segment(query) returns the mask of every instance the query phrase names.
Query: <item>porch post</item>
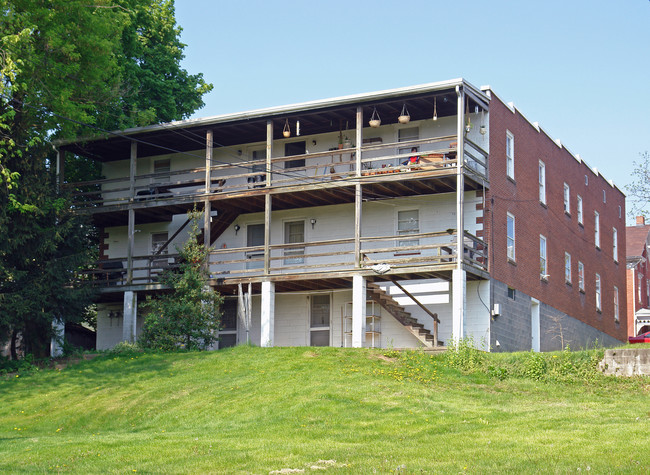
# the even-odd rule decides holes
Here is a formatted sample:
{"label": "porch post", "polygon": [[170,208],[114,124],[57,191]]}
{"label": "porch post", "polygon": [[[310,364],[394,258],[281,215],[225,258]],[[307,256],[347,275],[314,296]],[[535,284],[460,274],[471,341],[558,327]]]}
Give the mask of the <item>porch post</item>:
{"label": "porch post", "polygon": [[352,347],[363,347],[365,340],[366,306],[366,281],[364,277],[360,275],[353,275],[353,291],[352,314]]}
{"label": "porch post", "polygon": [[358,106],[356,114],[356,158],[356,176],[359,177],[361,176],[361,160],[362,158],[361,151],[363,139],[362,131],[363,125],[363,110],[362,106]]}
{"label": "porch post", "polygon": [[132,285],[133,275],[133,262],[134,246],[135,224],[135,215],[133,207],[133,203],[135,198],[135,181],[136,169],[137,147],[137,142],[131,142],[130,159],[129,188],[130,192],[130,202],[128,212],[128,218],[127,231],[128,235],[127,254],[127,285]]}
{"label": "porch post", "polygon": [[123,319],[123,341],[132,342],[136,341],[137,306],[137,293],[133,291],[125,291],[124,296]]}
{"label": "porch post", "polygon": [[271,222],[272,203],[271,196],[269,193],[269,188],[271,185],[272,175],[272,171],[273,133],[273,121],[268,119],[267,124],[266,157],[266,180],[265,209],[264,236],[264,272],[266,275],[270,274],[270,244]]}
{"label": "porch post", "polygon": [[464,154],[464,107],[466,98],[462,87],[456,85],[457,99],[457,165],[456,176],[457,180],[456,187],[456,256],[456,267],[452,272],[452,336],[457,343],[464,336],[464,325],[466,306],[466,273],[463,267],[464,253],[464,176],[463,172]]}
{"label": "porch post", "polygon": [[464,337],[464,328],[466,299],[466,271],[457,269],[452,270],[452,334],[453,338],[456,343],[462,338]]}
{"label": "porch post", "polygon": [[275,282],[264,281],[262,282],[261,305],[261,331],[260,346],[265,347],[270,347],[274,346],[274,321],[275,299]]}
{"label": "porch post", "polygon": [[213,134],[211,129],[206,132],[206,147],[205,170],[205,187],[206,197],[204,201],[204,246],[207,251],[209,249],[211,242],[211,203],[209,199],[209,195],[211,192],[211,173]]}

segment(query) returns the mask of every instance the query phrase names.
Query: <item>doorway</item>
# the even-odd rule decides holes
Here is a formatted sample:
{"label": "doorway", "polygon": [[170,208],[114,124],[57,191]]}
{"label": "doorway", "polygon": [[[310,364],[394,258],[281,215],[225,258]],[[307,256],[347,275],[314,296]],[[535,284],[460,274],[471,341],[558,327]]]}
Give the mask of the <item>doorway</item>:
{"label": "doorway", "polygon": [[540,305],[539,301],[535,299],[531,299],[531,349],[536,352],[540,352],[541,345],[540,342]]}
{"label": "doorway", "polygon": [[330,294],[311,295],[310,318],[310,346],[330,346]]}

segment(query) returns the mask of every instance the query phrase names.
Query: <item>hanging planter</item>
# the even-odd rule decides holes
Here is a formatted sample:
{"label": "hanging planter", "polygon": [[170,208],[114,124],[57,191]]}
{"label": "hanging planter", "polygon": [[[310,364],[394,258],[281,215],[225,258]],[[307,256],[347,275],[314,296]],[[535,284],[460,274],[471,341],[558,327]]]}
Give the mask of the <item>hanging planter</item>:
{"label": "hanging planter", "polygon": [[404,104],[403,107],[401,114],[398,118],[398,122],[401,124],[406,124],[410,122],[410,115],[407,109],[406,104]]}
{"label": "hanging planter", "polygon": [[378,128],[381,124],[381,120],[379,114],[376,109],[375,107],[369,121],[369,123],[370,127],[374,128]]}
{"label": "hanging planter", "polygon": [[289,138],[291,134],[288,119],[287,120],[286,118],[285,123],[283,130],[283,135],[285,138]]}

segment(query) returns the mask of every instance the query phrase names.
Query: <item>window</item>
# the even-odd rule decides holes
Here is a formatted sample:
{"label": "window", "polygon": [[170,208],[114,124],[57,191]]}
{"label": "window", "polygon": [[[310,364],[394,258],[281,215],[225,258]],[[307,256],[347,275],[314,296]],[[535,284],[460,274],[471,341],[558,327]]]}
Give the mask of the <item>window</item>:
{"label": "window", "polygon": [[588,186],[588,175],[585,175],[585,186]]}
{"label": "window", "polygon": [[168,240],[168,232],[163,232],[159,233],[151,233],[151,254],[158,257],[151,257],[149,272],[151,276],[152,270],[153,268],[155,270],[154,274],[160,272],[162,268],[166,267],[169,262],[167,258],[160,256],[166,256],[168,253],[168,246],[164,247]]}
{"label": "window", "polygon": [[599,220],[599,214],[596,210],[594,213],[595,218],[594,227],[595,236],[594,234],[595,240],[595,246],[600,249],[600,245]]}
{"label": "window", "polygon": [[[306,153],[306,141],[301,141],[299,142],[293,142],[285,144],[285,157],[303,155]],[[299,159],[289,160],[284,162],[284,167],[285,169],[305,167],[305,161],[304,157]]]}
{"label": "window", "polygon": [[[252,165],[251,171],[259,174],[247,177],[248,187],[251,188],[257,188],[265,186],[266,176],[266,163],[257,163]],[[266,150],[253,150],[252,153],[252,159],[255,161],[265,160],[266,156]]]}
{"label": "window", "polygon": [[545,165],[543,161],[539,161],[539,199],[542,204],[546,204],[546,196],[545,175]]}
{"label": "window", "polygon": [[540,277],[545,280],[548,278],[547,265],[547,245],[546,238],[540,234]]}
{"label": "window", "polygon": [[[304,221],[299,221],[285,222],[284,231],[285,232],[284,239],[284,244],[291,244],[304,243]],[[284,256],[298,256],[296,257],[291,257],[283,259],[285,264],[304,264],[304,247],[292,247],[284,250]]]}
{"label": "window", "polygon": [[619,322],[619,294],[618,289],[615,285],[614,288],[614,316],[615,322]]}
{"label": "window", "polygon": [[508,298],[512,300],[515,300],[516,296],[516,291],[514,288],[508,287],[507,294],[508,294]]}
{"label": "window", "polygon": [[[419,127],[411,127],[398,130],[398,142],[407,142],[414,141],[419,139]],[[402,147],[398,148],[398,154],[402,155],[412,153],[412,148],[416,148],[416,151],[420,151],[418,147],[409,146],[407,147]],[[394,165],[400,165],[400,163],[407,159],[405,158],[398,158],[398,162]]]}
{"label": "window", "polygon": [[579,261],[578,264],[578,277],[579,281],[578,282],[578,286],[580,291],[584,292],[585,288],[584,275],[584,265],[583,263]]}
{"label": "window", "polygon": [[596,307],[598,311],[601,311],[602,307],[601,302],[601,282],[600,275],[596,273],[595,285],[596,283]]}
{"label": "window", "polygon": [[[264,245],[264,224],[249,224],[247,227],[247,247],[256,247]],[[246,267],[248,269],[259,269],[264,267],[264,252],[262,248],[257,250],[246,252],[246,260],[247,258]]]}
{"label": "window", "polygon": [[506,168],[507,176],[514,179],[514,135],[510,131],[506,131]]}
{"label": "window", "polygon": [[622,208],[620,204],[618,207],[618,217],[621,218],[622,216]]}
{"label": "window", "polygon": [[617,229],[613,227],[613,257],[615,262],[618,262],[618,246]]}
{"label": "window", "polygon": [[564,212],[568,214],[570,214],[570,188],[568,184],[564,182]]}
{"label": "window", "polygon": [[643,274],[640,274],[639,272],[638,277],[637,290],[638,298],[638,302],[641,303],[642,301],[642,288]]}
{"label": "window", "polygon": [[515,217],[509,213],[507,215],[507,256],[508,260],[515,261]]}
{"label": "window", "polygon": [[579,224],[583,224],[583,203],[581,195],[577,195],[577,219]]}
{"label": "window", "polygon": [[[411,234],[417,234],[420,232],[419,227],[419,210],[408,210],[398,211],[397,220],[397,234],[400,236],[405,236]],[[400,239],[397,244],[401,247],[410,247],[419,245],[419,239]]]}
{"label": "window", "polygon": [[153,160],[153,173],[161,175],[155,177],[155,181],[159,182],[164,181],[169,181],[170,177],[171,163],[171,159],[164,159],[160,160]]}
{"label": "window", "polygon": [[565,283],[571,283],[571,256],[569,253],[565,252],[564,264],[565,272]]}
{"label": "window", "polygon": [[603,190],[603,203],[606,203],[606,190]]}

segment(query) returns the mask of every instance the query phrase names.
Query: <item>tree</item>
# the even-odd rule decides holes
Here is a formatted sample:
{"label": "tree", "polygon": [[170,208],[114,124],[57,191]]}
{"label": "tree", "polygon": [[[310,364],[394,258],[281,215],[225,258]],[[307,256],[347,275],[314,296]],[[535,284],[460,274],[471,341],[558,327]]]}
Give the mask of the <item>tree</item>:
{"label": "tree", "polygon": [[650,203],[650,153],[646,151],[640,154],[640,161],[633,163],[634,167],[633,174],[634,181],[626,187],[629,193],[631,200],[631,207],[630,212],[634,214],[647,214]]}
{"label": "tree", "polygon": [[[117,2],[105,0],[0,0],[0,216],[0,341],[20,334],[27,350],[46,355],[53,319],[75,320],[81,318],[80,308],[89,302],[90,292],[75,285],[81,268],[88,264],[94,245],[92,227],[71,214],[69,198],[54,184],[51,139],[94,134],[103,128],[115,128],[186,117],[203,103],[200,97],[211,88],[199,75],[190,75],[179,66],[183,48],[174,17],[173,0],[122,0]],[[67,163],[68,175],[80,180],[93,178],[99,171],[95,164]]]}
{"label": "tree", "polygon": [[209,288],[207,267],[208,253],[205,247],[198,243],[199,225],[202,214],[195,210],[188,215],[191,220],[189,238],[179,251],[179,267],[162,273],[161,282],[172,291],[157,298],[148,297],[143,307],[149,311],[145,317],[143,331],[139,341],[143,347],[168,351],[183,348],[191,350],[203,350],[208,348],[217,340],[221,314],[219,310],[222,300],[221,296]]}

